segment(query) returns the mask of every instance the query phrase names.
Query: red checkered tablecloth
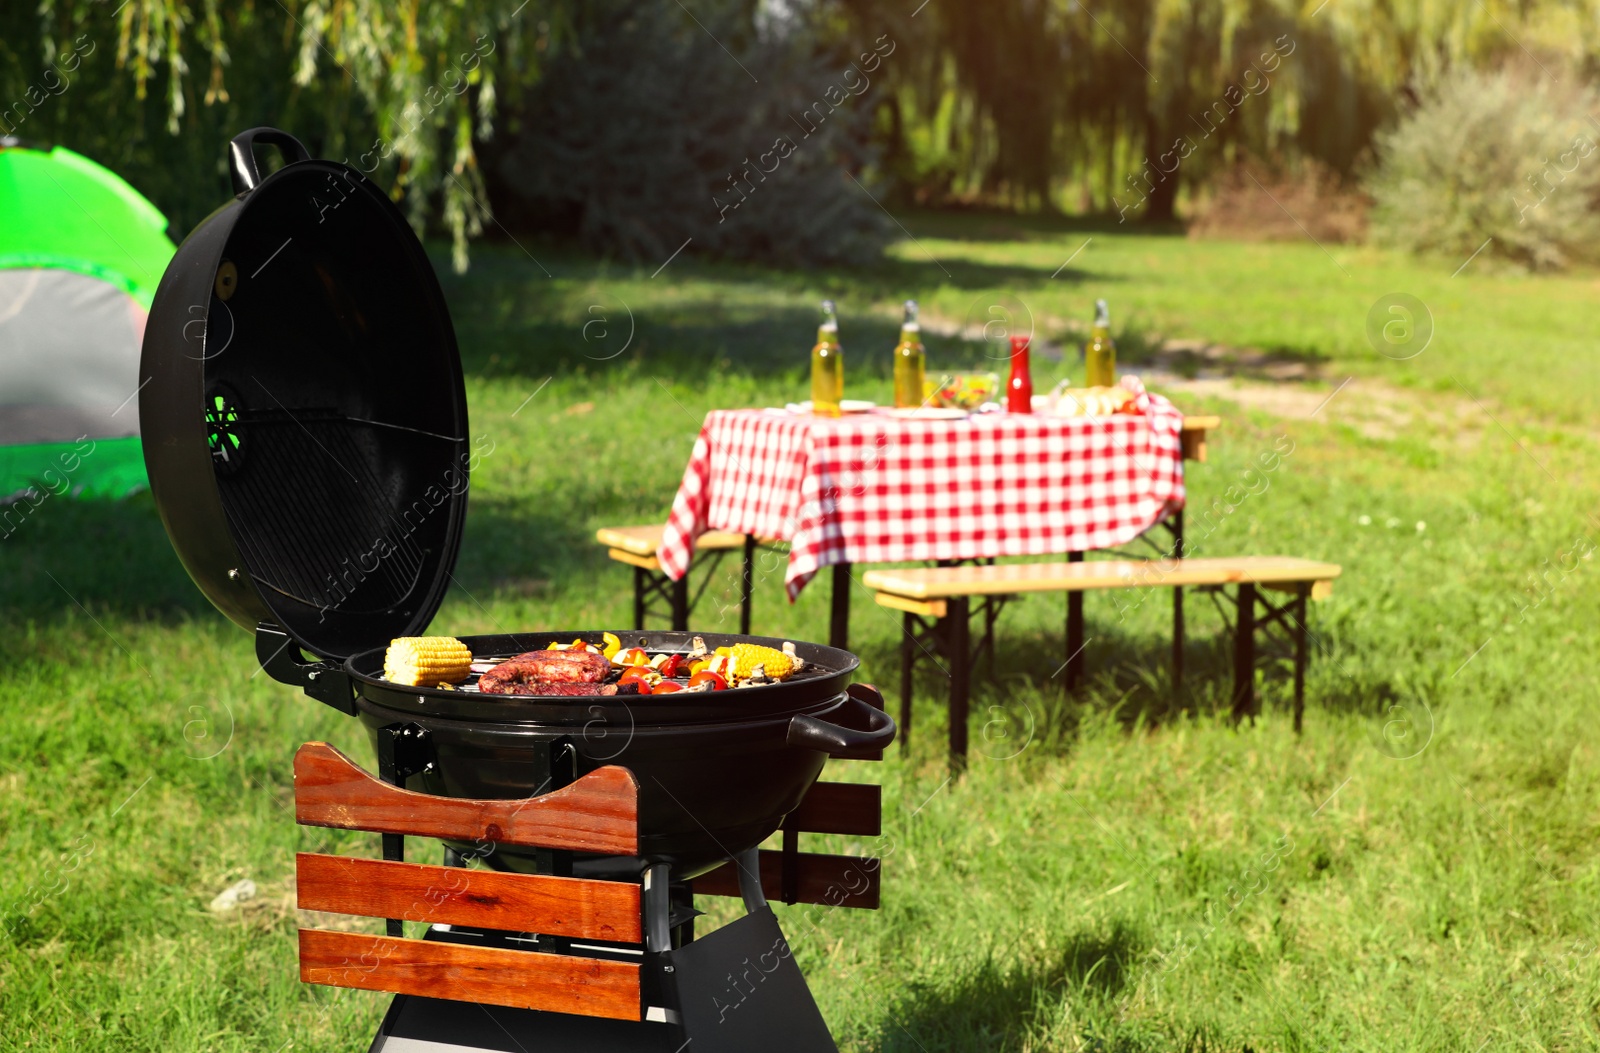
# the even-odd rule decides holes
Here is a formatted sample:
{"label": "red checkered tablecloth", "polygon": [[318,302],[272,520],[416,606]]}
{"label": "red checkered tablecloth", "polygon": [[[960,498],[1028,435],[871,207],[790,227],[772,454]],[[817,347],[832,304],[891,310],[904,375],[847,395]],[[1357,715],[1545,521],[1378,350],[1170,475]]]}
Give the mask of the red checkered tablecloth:
{"label": "red checkered tablecloth", "polygon": [[1070,418],[992,413],[956,420],[909,420],[875,412],[832,419],[775,410],[717,411],[707,416],[676,496],[658,555],[663,571],[676,580],[687,572],[697,535],[713,528],[791,542],[785,583],[792,600],[821,567],[842,563],[896,562],[1055,554],[1123,545],[1184,505],[1181,440],[1182,416],[1168,400],[1139,391],[1140,414]]}

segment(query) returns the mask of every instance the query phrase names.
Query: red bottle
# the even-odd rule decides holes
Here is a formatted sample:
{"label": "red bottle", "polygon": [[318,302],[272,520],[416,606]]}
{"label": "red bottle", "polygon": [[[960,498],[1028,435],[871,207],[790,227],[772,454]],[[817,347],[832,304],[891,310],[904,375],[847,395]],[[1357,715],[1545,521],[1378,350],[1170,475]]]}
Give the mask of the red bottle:
{"label": "red bottle", "polygon": [[1011,413],[1031,413],[1033,390],[1029,360],[1029,336],[1012,336],[1010,340],[1011,346],[1011,373],[1007,388],[1007,410]]}

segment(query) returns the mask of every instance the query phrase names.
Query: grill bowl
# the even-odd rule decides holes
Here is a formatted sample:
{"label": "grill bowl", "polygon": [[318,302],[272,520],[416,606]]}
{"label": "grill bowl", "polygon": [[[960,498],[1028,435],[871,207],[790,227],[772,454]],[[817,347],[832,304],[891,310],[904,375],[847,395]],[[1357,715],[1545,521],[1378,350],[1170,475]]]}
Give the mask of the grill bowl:
{"label": "grill bowl", "polygon": [[[813,785],[830,754],[845,753],[844,743],[871,740],[880,749],[893,735],[893,722],[846,691],[858,660],[848,652],[813,644],[795,645],[808,668],[784,683],[721,692],[646,696],[543,698],[404,687],[381,679],[382,649],[353,656],[345,668],[358,685],[357,712],[375,744],[380,728],[414,721],[428,732],[433,770],[409,777],[407,788],[448,797],[511,799],[533,796],[609,763],[629,768],[639,781],[639,857],[577,857],[573,872],[587,876],[635,875],[646,863],[668,863],[679,881],[705,873],[733,854],[754,847],[775,831]],[[626,644],[654,651],[688,651],[697,634],[712,648],[744,642],[780,647],[784,641],[772,638],[681,632],[618,632]],[[599,643],[602,632],[558,632],[462,638],[476,657],[511,655],[575,637]],[[531,871],[539,866],[538,852],[501,845],[488,862],[498,868]]]}

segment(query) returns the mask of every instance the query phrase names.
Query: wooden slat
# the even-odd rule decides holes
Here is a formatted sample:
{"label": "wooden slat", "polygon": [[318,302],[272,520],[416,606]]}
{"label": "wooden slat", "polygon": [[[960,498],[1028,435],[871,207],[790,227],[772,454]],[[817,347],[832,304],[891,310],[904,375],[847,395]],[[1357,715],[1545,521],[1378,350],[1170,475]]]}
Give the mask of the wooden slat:
{"label": "wooden slat", "polygon": [[888,593],[881,592],[875,594],[875,601],[882,607],[909,612],[925,618],[944,618],[947,613],[947,604],[945,600],[919,600]]}
{"label": "wooden slat", "polygon": [[301,981],[308,983],[632,1021],[641,1019],[639,964],[633,963],[353,933],[301,929],[299,936]]}
{"label": "wooden slat", "polygon": [[786,826],[791,825],[800,832],[865,836],[879,836],[881,832],[881,787],[873,784],[829,783],[815,783],[798,807],[785,821]]}
{"label": "wooden slat", "polygon": [[[877,858],[801,853],[796,857],[798,865],[797,902],[870,909],[879,907],[880,862]],[[729,862],[708,874],[694,879],[691,886],[695,895],[739,896],[738,875],[734,863]],[[764,893],[770,900],[779,901],[782,896],[782,852],[763,850],[760,854],[761,881]]]}
{"label": "wooden slat", "polygon": [[608,550],[608,557],[614,561],[652,571],[659,571],[661,566],[655,556],[640,556],[621,549],[613,548]]}
{"label": "wooden slat", "polygon": [[619,527],[608,527],[599,529],[596,534],[596,539],[603,545],[641,556],[654,556],[659,546],[664,529],[662,525],[654,525]]}
{"label": "wooden slat", "polygon": [[482,800],[447,798],[408,791],[379,781],[327,743],[313,742],[302,745],[295,757],[296,818],[300,824],[476,842],[482,839],[494,843],[627,855],[637,854],[637,783],[630,771],[613,765],[597,769],[564,788],[539,797],[519,800]]}
{"label": "wooden slat", "polygon": [[946,567],[869,570],[862,578],[865,587],[914,599],[1014,593],[1170,586],[1218,585],[1245,582],[1267,584],[1279,582],[1330,581],[1341,574],[1339,565],[1289,557],[1259,556],[1156,561],[1122,560],[1088,561],[1077,563],[1034,563]]}
{"label": "wooden slat", "polygon": [[[1308,598],[1314,601],[1319,601],[1327,599],[1333,591],[1333,580],[1320,580],[1311,582]],[[1267,582],[1262,584],[1263,588],[1290,593],[1296,593],[1301,583],[1297,582]]]}
{"label": "wooden slat", "polygon": [[379,918],[388,918],[631,943],[642,942],[639,884],[520,874],[303,853],[297,855],[297,896],[300,909]]}
{"label": "wooden slat", "polygon": [[1195,416],[1184,418],[1180,432],[1181,459],[1202,462],[1207,461],[1207,436],[1209,431],[1219,426],[1222,418],[1215,416]]}
{"label": "wooden slat", "polygon": [[[638,526],[601,528],[596,533],[596,540],[610,548],[638,557],[654,557],[658,551],[664,530],[664,525],[644,525]],[[696,551],[725,550],[743,548],[745,535],[728,531],[712,530],[701,534],[693,541]],[[614,553],[611,558],[618,558]]]}

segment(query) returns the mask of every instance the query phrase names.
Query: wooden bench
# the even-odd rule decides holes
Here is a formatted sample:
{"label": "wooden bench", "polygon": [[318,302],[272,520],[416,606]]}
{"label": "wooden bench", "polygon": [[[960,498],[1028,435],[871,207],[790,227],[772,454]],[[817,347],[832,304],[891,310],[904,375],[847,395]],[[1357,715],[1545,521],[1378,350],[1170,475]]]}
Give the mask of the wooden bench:
{"label": "wooden bench", "polygon": [[[1255,713],[1254,676],[1257,633],[1276,625],[1288,631],[1294,650],[1294,727],[1298,733],[1302,724],[1306,659],[1306,600],[1326,598],[1342,569],[1335,564],[1288,557],[1258,557],[1080,561],[872,570],[863,575],[863,583],[874,591],[877,604],[904,613],[905,630],[901,645],[901,712],[898,724],[902,749],[910,740],[913,668],[920,652],[942,654],[950,664],[950,752],[956,768],[965,764],[972,656],[969,624],[970,599],[1061,591],[1071,596],[1098,590],[1236,586],[1233,705],[1236,717]],[[1081,619],[1075,623],[1069,609],[1067,651],[1068,663],[1078,658],[1083,648]],[[1174,688],[1179,687],[1183,641],[1181,606],[1176,608],[1174,640]],[[1279,607],[1261,595],[1263,590],[1287,592],[1293,598]]]}
{"label": "wooden bench", "polygon": [[[662,571],[658,556],[664,530],[662,524],[603,528],[596,532],[597,541],[607,547],[609,559],[633,567],[633,595],[634,629],[644,630],[647,616],[653,613],[665,613],[673,630],[687,630],[690,614],[703,594],[707,583],[691,598],[688,574],[675,582]],[[740,620],[740,634],[749,635],[751,620],[751,597],[754,569],[754,554],[758,544],[756,538],[724,531],[708,531],[697,538],[695,544],[696,559],[690,568],[712,572],[728,551],[743,551]],[[653,611],[652,603],[657,600],[665,602],[666,611]]]}
{"label": "wooden bench", "polygon": [[[382,833],[383,859],[304,853],[297,855],[297,900],[303,910],[387,919],[387,935],[308,928],[298,934],[302,982],[396,994],[372,1050],[564,1048],[632,1048],[743,1053],[748,1040],[703,1007],[702,989],[721,990],[735,960],[721,960],[753,939],[767,952],[784,939],[766,901],[877,909],[882,865],[878,858],[799,852],[801,833],[881,836],[881,788],[872,784],[817,782],[782,824],[782,850],[744,852],[691,883],[675,881],[666,864],[650,865],[634,880],[570,878],[572,853],[633,856],[639,849],[637,779],[623,766],[603,766],[539,797],[505,800],[446,798],[402,789],[407,778],[432,767],[429,732],[410,722],[378,731],[379,778],[324,742],[306,743],[295,756],[295,810],[300,825]],[[442,867],[405,862],[407,836],[474,844],[487,853],[502,844],[550,850],[551,873],[528,874],[476,868],[447,846]],[[806,1050],[834,1048],[786,948],[780,973],[762,964],[771,991],[783,983],[787,995],[762,1004],[822,1029]],[[694,940],[694,894],[742,897],[747,913],[703,945]],[[867,685],[852,685],[849,692],[881,710],[882,695]],[[425,939],[406,938],[402,921],[427,923]],[[881,760],[882,750],[851,755],[850,759]],[[554,771],[544,758],[534,758],[538,771]],[[667,1040],[657,1037],[663,1024],[675,1033]]]}

